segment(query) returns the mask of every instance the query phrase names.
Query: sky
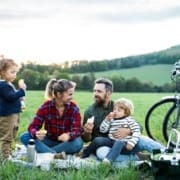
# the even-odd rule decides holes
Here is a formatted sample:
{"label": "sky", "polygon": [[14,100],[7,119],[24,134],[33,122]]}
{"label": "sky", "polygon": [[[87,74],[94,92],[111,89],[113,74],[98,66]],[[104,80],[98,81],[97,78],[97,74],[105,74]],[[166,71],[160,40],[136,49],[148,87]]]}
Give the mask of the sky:
{"label": "sky", "polygon": [[34,61],[45,64],[58,63],[75,60],[98,60],[111,59],[147,53],[166,49],[172,46],[180,44],[180,0],[0,0],[0,54],[8,58],[12,58],[19,62]]}

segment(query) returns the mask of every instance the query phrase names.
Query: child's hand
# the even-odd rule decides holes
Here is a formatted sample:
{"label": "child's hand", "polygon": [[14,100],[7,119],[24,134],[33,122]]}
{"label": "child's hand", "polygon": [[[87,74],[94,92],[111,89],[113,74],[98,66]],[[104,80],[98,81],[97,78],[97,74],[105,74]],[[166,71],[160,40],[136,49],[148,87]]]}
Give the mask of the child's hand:
{"label": "child's hand", "polygon": [[133,148],[133,146],[127,143],[126,145],[126,149],[129,151],[131,151]]}
{"label": "child's hand", "polygon": [[21,79],[18,81],[18,85],[20,89],[21,88],[25,90],[26,90],[26,85],[23,79]]}
{"label": "child's hand", "polygon": [[106,117],[107,120],[112,121],[110,120],[114,119],[114,112],[110,112]]}

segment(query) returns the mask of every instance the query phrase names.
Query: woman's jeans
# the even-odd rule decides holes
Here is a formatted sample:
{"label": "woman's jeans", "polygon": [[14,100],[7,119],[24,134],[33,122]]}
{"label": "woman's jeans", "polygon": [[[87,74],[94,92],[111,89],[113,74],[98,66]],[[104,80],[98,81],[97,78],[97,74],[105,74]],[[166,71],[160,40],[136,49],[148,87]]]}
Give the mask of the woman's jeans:
{"label": "woman's jeans", "polygon": [[[120,154],[116,159],[116,161],[121,162],[119,161],[134,160],[138,160],[138,158],[136,154],[141,151],[147,151],[151,153],[153,150],[154,149],[165,149],[165,147],[158,142],[153,140],[150,138],[145,136],[141,136],[139,139],[138,143],[136,145],[133,150],[129,152],[124,152],[123,150],[123,154]],[[106,146],[101,147],[97,149],[96,154],[99,159],[104,159],[107,155],[109,152],[111,148]],[[102,141],[101,137],[98,137],[99,143],[103,142]]]}
{"label": "woman's jeans", "polygon": [[[44,153],[48,152],[55,153],[59,153],[63,151],[68,154],[72,154],[80,151],[83,146],[83,142],[80,136],[75,139],[70,141],[65,142],[55,141],[51,140],[46,137],[42,140],[35,139],[35,143],[36,151],[39,153]],[[34,139],[33,138],[30,134],[31,133],[25,132],[20,137],[21,142],[22,142],[26,147],[30,139]]]}

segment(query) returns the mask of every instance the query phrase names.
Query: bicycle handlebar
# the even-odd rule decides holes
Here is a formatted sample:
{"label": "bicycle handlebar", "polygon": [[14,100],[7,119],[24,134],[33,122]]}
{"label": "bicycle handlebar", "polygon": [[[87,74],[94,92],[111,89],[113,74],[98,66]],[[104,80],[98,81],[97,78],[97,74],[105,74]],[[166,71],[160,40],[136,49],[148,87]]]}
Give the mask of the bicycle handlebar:
{"label": "bicycle handlebar", "polygon": [[178,61],[174,64],[174,69],[172,70],[171,77],[172,80],[176,81],[177,77],[180,76],[180,60]]}

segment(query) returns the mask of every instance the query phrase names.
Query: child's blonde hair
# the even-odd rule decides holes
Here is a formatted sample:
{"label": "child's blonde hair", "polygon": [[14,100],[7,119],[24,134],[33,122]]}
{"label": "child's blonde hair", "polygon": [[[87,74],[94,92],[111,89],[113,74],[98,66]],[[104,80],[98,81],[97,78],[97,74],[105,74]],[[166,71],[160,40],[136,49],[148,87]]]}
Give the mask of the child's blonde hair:
{"label": "child's blonde hair", "polygon": [[12,59],[2,58],[4,59],[0,59],[0,78],[2,78],[3,74],[2,76],[2,72],[7,71],[9,68],[13,66],[17,66],[18,68],[18,64]]}
{"label": "child's blonde hair", "polygon": [[125,114],[128,116],[133,114],[134,112],[134,106],[132,101],[128,99],[124,98],[120,98],[116,100],[114,106],[117,106],[123,108],[125,110]]}

